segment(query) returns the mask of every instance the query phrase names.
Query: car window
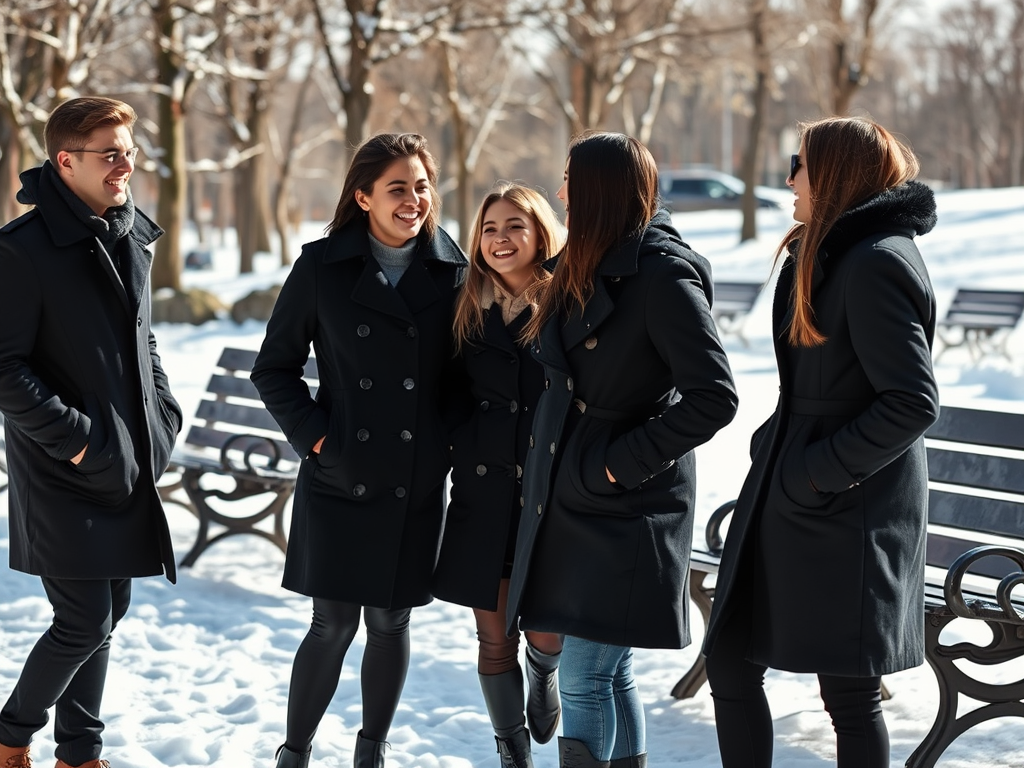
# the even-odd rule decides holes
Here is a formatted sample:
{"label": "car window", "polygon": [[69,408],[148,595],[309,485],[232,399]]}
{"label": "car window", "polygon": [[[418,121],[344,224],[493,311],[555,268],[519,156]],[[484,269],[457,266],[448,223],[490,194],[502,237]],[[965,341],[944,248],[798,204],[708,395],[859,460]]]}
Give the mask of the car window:
{"label": "car window", "polygon": [[708,180],[706,183],[706,192],[707,196],[716,199],[726,199],[736,196],[733,192],[720,182],[712,180]]}
{"label": "car window", "polygon": [[696,195],[703,196],[705,193],[701,180],[678,178],[672,180],[668,191],[673,194],[688,195]]}

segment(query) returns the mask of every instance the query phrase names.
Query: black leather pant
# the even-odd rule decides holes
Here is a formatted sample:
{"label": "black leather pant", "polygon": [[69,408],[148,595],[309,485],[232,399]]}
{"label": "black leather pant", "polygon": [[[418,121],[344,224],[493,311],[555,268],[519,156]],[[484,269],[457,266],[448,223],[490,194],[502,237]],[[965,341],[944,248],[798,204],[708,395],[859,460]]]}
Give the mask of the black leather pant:
{"label": "black leather pant", "polygon": [[28,746],[33,735],[44,727],[48,720],[47,709],[54,707],[55,756],[69,765],[79,765],[99,758],[101,752],[103,724],[99,717],[108,664],[111,633],[128,609],[131,595],[131,579],[89,580],[55,579],[43,577],[42,583],[54,612],[53,624],[37,642],[27,658],[18,682],[0,714],[0,742],[8,746]]}
{"label": "black leather pant", "polygon": [[291,749],[302,752],[312,742],[313,736],[336,690],[345,656],[358,629],[361,612],[365,617],[367,638],[361,666],[361,684],[363,719],[363,737],[376,741],[385,741],[397,708],[404,685],[410,658],[409,625],[411,609],[383,609],[336,601],[314,598],[312,625],[297,651],[293,666],[289,693],[286,744]]}
{"label": "black leather pant", "polygon": [[[770,768],[772,763],[773,737],[772,719],[763,687],[764,674],[768,668],[745,659],[750,642],[750,610],[742,604],[728,617],[707,657],[707,673],[715,709],[716,725],[723,768]],[[881,709],[881,677],[844,677],[818,674],[822,701],[831,718],[837,738],[837,768],[889,768],[889,740]]]}

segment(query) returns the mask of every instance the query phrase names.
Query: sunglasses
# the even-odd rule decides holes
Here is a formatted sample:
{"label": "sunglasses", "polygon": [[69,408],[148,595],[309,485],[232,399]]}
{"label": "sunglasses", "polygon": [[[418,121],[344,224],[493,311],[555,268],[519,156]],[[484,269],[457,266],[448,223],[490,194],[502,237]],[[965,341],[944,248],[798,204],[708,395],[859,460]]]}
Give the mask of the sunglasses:
{"label": "sunglasses", "polygon": [[802,166],[802,162],[800,156],[796,154],[791,155],[790,172],[787,180],[792,181]]}

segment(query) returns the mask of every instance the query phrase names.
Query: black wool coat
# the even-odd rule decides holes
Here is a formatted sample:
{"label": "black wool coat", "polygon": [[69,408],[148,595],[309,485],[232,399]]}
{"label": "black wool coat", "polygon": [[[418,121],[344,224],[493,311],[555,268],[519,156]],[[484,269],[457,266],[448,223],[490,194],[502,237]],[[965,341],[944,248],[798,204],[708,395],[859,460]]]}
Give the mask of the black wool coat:
{"label": "black wool coat", "polygon": [[544,371],[528,350],[517,343],[515,338],[532,314],[528,307],[506,327],[497,304],[485,312],[483,334],[465,344],[461,355],[470,384],[470,396],[473,408],[470,420],[456,431],[453,439],[451,499],[446,518],[443,539],[434,580],[434,595],[446,601],[492,611],[496,610],[499,584],[514,547],[521,506],[523,466],[527,450],[529,429],[544,382]]}
{"label": "black wool coat", "polygon": [[[449,469],[450,433],[448,398],[456,398],[451,338],[453,304],[467,261],[458,246],[440,229],[432,240],[422,232],[415,257],[396,287],[390,284],[371,253],[366,225],[362,218],[317,241],[304,245],[281,291],[250,377],[265,404],[302,460],[297,479],[283,586],[300,594],[385,608],[409,607],[430,602],[430,580],[436,560],[444,510],[444,481]],[[312,343],[320,378],[315,399],[300,376]],[[320,454],[312,454],[313,444],[326,435]]]}
{"label": "black wool coat", "polygon": [[[174,582],[175,565],[168,528],[155,483],[166,467],[183,419],[180,408],[171,395],[150,328],[150,268],[153,255],[145,248],[163,232],[137,209],[132,230],[117,246],[127,280],[123,281],[106,251],[90,228],[76,216],[55,186],[63,183],[48,164],[22,173],[23,195],[37,207],[0,229],[0,410],[4,415],[9,472],[10,564],[14,569],[51,578],[108,579],[164,574]],[[88,445],[86,455],[77,467],[69,461]]]}
{"label": "black wool coat", "polygon": [[[644,232],[607,252],[599,264],[594,293],[581,314],[549,320],[542,330],[536,354],[545,368],[546,384],[535,415],[532,442],[525,466],[524,497],[508,603],[508,624],[532,630],[556,632],[623,646],[681,648],[689,643],[687,587],[696,477],[693,450],[734,418],[737,400],[729,366],[711,315],[712,285],[709,263],[682,243],[665,211],[658,213]],[[606,477],[606,465],[618,481],[614,486]]]}
{"label": "black wool coat", "polygon": [[818,328],[828,339],[821,347],[791,347],[785,339],[791,304],[793,262],[785,262],[776,288],[773,321],[780,380],[779,407],[751,439],[752,466],[740,492],[727,537],[704,651],[712,649],[724,619],[733,610],[752,610],[754,628],[749,659],[777,669],[849,676],[879,676],[921,664],[923,659],[923,593],[928,471],[922,435],[938,416],[938,394],[930,359],[936,318],[934,298],[927,271],[912,237],[929,232],[936,222],[934,197],[926,186],[913,182],[873,197],[844,213],[824,240],[813,281],[812,302]]}

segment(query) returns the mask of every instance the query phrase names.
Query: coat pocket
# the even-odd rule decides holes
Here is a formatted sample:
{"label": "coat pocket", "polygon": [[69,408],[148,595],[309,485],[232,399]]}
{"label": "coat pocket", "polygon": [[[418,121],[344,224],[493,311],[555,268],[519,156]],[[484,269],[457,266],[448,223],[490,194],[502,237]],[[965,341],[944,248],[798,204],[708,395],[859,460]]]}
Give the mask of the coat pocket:
{"label": "coat pocket", "polygon": [[114,506],[123,502],[131,495],[140,473],[131,436],[122,418],[110,404],[102,404],[94,394],[86,393],[84,397],[85,408],[91,422],[86,453],[83,459],[77,466],[67,462],[58,462],[58,471],[61,477],[75,488],[84,498],[105,506]]}
{"label": "coat pocket", "polygon": [[606,471],[606,460],[607,448],[611,441],[611,424],[585,419],[570,438],[560,463],[555,484],[555,497],[567,510],[583,514],[616,516],[621,517],[638,517],[640,513],[627,503],[627,492],[609,481]]}

